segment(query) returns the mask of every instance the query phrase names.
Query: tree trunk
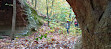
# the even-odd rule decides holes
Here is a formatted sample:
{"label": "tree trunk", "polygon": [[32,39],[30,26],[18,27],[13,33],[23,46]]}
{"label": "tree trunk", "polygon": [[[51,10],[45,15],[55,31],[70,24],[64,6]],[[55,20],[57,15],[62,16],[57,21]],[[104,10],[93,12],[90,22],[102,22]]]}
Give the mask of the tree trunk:
{"label": "tree trunk", "polygon": [[13,11],[12,24],[12,31],[11,38],[13,41],[14,37],[15,29],[16,25],[15,27],[16,23],[16,0],[13,0]]}
{"label": "tree trunk", "polygon": [[[71,6],[70,9],[69,20],[71,17],[71,8],[72,10]],[[71,21],[69,21],[68,24],[69,29],[70,29]]]}
{"label": "tree trunk", "polygon": [[53,16],[53,10],[54,0],[52,0],[51,12],[51,15],[49,16]]}
{"label": "tree trunk", "polygon": [[110,43],[111,39],[111,20],[110,22],[111,18],[111,1],[109,0],[67,0],[69,4],[70,4],[73,9],[74,13],[75,11],[76,18],[78,21],[82,30],[82,48],[80,49],[110,49],[111,47],[111,41]]}
{"label": "tree trunk", "polygon": [[37,0],[35,0],[35,10],[37,6]]}
{"label": "tree trunk", "polygon": [[34,4],[34,0],[32,0],[32,6]]}
{"label": "tree trunk", "polygon": [[48,21],[48,27],[49,25],[49,19],[48,8],[48,0],[46,0],[47,9],[47,13]]}

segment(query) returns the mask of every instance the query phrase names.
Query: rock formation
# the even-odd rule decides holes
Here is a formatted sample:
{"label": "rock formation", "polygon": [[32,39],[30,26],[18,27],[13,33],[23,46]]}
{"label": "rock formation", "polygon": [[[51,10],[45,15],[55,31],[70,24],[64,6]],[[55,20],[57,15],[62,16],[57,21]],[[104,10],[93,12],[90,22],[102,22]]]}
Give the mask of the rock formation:
{"label": "rock formation", "polygon": [[[13,0],[8,1],[10,0],[0,0],[0,26],[5,26],[6,27],[7,26],[8,27],[12,25],[12,21],[13,11]],[[22,26],[26,26],[27,23],[25,19],[26,19],[27,16],[24,14],[24,10],[21,6],[21,3],[17,0],[17,15],[16,13],[17,17],[16,22],[16,26],[21,27]]]}
{"label": "rock formation", "polygon": [[111,41],[110,43],[111,39],[111,0],[67,0],[67,1],[71,6],[72,7],[74,12],[76,15],[76,17],[80,25],[80,27],[82,30],[82,48],[85,49],[110,49],[111,47]]}

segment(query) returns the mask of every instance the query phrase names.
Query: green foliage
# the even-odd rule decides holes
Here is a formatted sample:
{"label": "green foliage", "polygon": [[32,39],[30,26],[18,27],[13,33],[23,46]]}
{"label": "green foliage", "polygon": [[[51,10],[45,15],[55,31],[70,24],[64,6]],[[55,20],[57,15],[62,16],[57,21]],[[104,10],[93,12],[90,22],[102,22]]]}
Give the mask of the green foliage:
{"label": "green foliage", "polygon": [[[48,33],[55,32],[55,28],[59,27],[60,29],[59,28],[58,33],[66,33],[67,32],[65,27],[66,25],[67,20],[72,22],[70,27],[71,27],[69,30],[72,35],[75,35],[77,32],[77,34],[81,34],[81,30],[78,28],[74,27],[74,22],[75,16],[73,11],[72,10],[71,8],[70,10],[70,5],[65,1],[67,0],[48,0],[48,6],[49,20],[48,18],[44,19],[40,18],[42,17],[38,15],[36,11],[37,9],[38,11],[39,12],[43,14],[47,15],[47,7],[46,0],[37,0],[37,6],[36,10],[31,7],[33,7],[35,6],[31,4],[27,4],[30,9],[28,12],[30,15],[28,16],[31,16],[35,21],[36,19],[35,23],[36,21],[36,24],[40,24],[41,25],[42,24],[43,24],[41,20],[50,21],[50,29],[52,30],[47,30]],[[28,1],[31,3],[31,1],[29,0]],[[34,3],[35,5],[35,0]],[[70,17],[68,16],[71,15]],[[32,22],[31,24],[33,24]],[[38,26],[40,26],[38,25],[36,25]],[[41,36],[40,38],[42,38]],[[30,6],[29,5],[30,5],[32,6]],[[45,35],[44,36],[45,38]]]}
{"label": "green foliage", "polygon": [[44,37],[39,37],[41,39]]}
{"label": "green foliage", "polygon": [[25,2],[25,4],[26,8],[25,6],[26,11],[25,12],[27,13],[28,17],[27,19],[29,20],[29,28],[33,28],[36,27],[36,29],[40,27],[44,22],[44,17],[43,16],[39,16],[36,10],[30,6],[30,5]]}
{"label": "green foliage", "polygon": [[[49,22],[50,21],[52,21],[52,19],[64,22],[68,21],[66,20],[69,19],[69,17],[68,19],[70,12],[71,14],[71,18],[72,20],[75,16],[72,10],[71,11],[69,4],[65,1],[67,0],[48,0],[48,11],[50,18]],[[46,0],[36,0],[38,1],[37,6],[38,13],[39,12],[43,14],[47,15],[47,9],[46,11],[47,7]],[[29,1],[30,3],[32,2],[30,1]],[[46,20],[48,20],[47,18]],[[53,2],[53,3],[52,4],[52,2]],[[33,8],[33,5],[32,6]],[[52,5],[53,5],[53,6],[52,7]]]}
{"label": "green foliage", "polygon": [[47,34],[44,34],[44,38],[47,38]]}
{"label": "green foliage", "polygon": [[36,41],[38,41],[38,38],[36,38]]}
{"label": "green foliage", "polygon": [[47,34],[43,34],[45,35],[41,35],[38,39],[37,37],[36,40],[37,42],[39,38],[40,40],[44,37],[45,38],[47,38]]}

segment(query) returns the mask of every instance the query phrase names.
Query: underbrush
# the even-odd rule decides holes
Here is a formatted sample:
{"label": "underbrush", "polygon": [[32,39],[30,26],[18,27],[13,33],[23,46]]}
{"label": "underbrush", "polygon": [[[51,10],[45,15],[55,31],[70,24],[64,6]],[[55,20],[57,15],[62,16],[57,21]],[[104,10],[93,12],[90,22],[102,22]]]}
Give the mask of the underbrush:
{"label": "underbrush", "polygon": [[[63,34],[67,34],[67,28],[66,30],[65,25],[61,25],[61,23],[55,23],[51,22],[50,25],[50,30],[47,30],[47,33],[58,33]],[[73,26],[75,25],[71,25],[69,31],[70,32],[69,35],[76,36],[82,35],[81,34],[82,32],[80,28],[78,27]]]}

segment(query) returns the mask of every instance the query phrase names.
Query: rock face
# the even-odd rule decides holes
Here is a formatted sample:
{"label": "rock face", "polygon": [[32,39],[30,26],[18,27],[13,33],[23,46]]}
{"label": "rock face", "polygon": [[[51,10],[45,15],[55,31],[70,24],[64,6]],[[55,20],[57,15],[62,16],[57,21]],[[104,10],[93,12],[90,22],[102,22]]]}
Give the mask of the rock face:
{"label": "rock face", "polygon": [[[8,27],[12,25],[12,21],[13,11],[13,0],[8,1],[10,0],[0,0],[0,26],[5,26],[6,27],[7,26]],[[25,15],[23,10],[25,10],[21,7],[21,3],[17,0],[17,6],[16,4],[17,8],[17,12],[16,17],[17,17],[16,22],[16,26],[21,27],[22,26],[26,26],[26,22],[25,18],[26,20],[26,15]]]}
{"label": "rock face", "polygon": [[111,0],[67,0],[67,1],[71,6],[72,7],[74,12],[76,15],[76,17],[79,23],[83,33],[82,34],[82,48],[85,49],[110,49],[111,47],[111,41],[110,43],[111,39],[111,20],[110,22],[111,18]]}
{"label": "rock face", "polygon": [[76,36],[77,40],[75,42],[74,49],[82,49],[82,36],[78,36],[77,38]]}
{"label": "rock face", "polygon": [[[13,0],[0,0],[0,37],[3,36],[5,36],[10,35],[12,24],[13,8]],[[27,20],[26,22],[27,15],[26,17],[25,12],[22,5],[21,7],[22,4],[19,2],[23,0],[17,0],[16,5],[17,10],[16,13],[17,11],[16,18],[16,32],[23,32],[21,31],[25,30],[26,24],[27,26]]]}

